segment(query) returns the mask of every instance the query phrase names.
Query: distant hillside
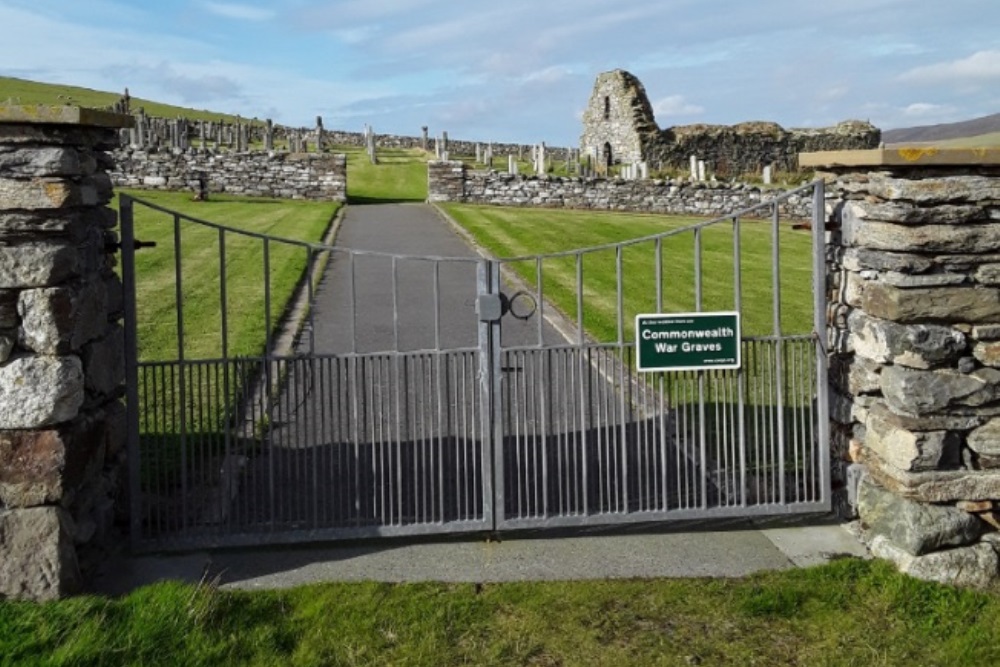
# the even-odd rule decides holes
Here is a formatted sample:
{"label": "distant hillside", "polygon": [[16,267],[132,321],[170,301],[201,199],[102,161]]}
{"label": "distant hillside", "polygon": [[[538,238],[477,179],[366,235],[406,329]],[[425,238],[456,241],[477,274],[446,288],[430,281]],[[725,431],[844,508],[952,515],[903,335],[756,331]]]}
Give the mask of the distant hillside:
{"label": "distant hillside", "polygon": [[[118,101],[124,91],[117,93],[98,91],[81,87],[37,82],[10,77],[0,77],[0,104],[31,104],[72,105],[95,108],[110,107]],[[163,104],[137,97],[131,97],[131,107],[134,113],[141,107],[147,115],[169,118],[182,117],[194,120],[220,120],[235,121],[235,115]]]}
{"label": "distant hillside", "polygon": [[884,130],[882,134],[882,139],[886,144],[940,142],[952,142],[949,140],[961,140],[962,145],[969,145],[968,140],[981,137],[990,143],[985,145],[995,145],[998,137],[982,137],[1000,132],[1000,113],[991,115],[960,122]]}

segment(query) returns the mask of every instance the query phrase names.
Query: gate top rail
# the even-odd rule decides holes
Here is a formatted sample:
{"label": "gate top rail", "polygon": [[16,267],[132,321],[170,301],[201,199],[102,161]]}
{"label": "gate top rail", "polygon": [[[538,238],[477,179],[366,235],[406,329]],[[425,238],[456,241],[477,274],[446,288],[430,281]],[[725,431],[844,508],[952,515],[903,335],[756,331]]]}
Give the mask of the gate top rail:
{"label": "gate top rail", "polygon": [[478,257],[469,257],[426,255],[414,255],[338,247],[334,245],[305,241],[267,234],[231,227],[199,218],[126,194],[121,194],[120,197],[149,208],[201,226],[245,237],[291,245],[317,252],[328,252],[359,256],[367,256],[401,260],[441,262],[458,262],[472,264],[482,263],[482,259]]}
{"label": "gate top rail", "polygon": [[[322,243],[304,241],[235,228],[188,215],[127,194],[120,194],[121,198],[130,200],[149,208],[199,225],[237,235],[296,246],[318,252],[326,252],[414,261],[449,262],[477,264],[484,260],[480,257],[466,257],[439,255],[415,255],[345,248]],[[818,181],[814,181],[757,204],[713,219],[658,233],[626,240],[550,253],[491,258],[504,264],[529,260],[572,256],[634,245],[680,235],[744,217],[757,211],[771,208],[795,195],[814,190]]]}

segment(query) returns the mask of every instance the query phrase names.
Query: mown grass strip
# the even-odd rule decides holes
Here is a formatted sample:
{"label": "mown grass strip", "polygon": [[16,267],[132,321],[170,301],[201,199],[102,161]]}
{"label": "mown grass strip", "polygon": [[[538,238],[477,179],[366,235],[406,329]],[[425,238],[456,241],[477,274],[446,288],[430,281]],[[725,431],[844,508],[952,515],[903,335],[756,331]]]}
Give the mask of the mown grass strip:
{"label": "mown grass strip", "polygon": [[[261,240],[230,233],[225,234],[225,270],[227,293],[228,354],[232,356],[261,354],[268,331],[274,329],[308,262],[308,253],[302,248],[278,242],[269,243],[271,319],[265,322],[264,244]],[[135,237],[158,245],[136,252],[136,295],[140,361],[178,359],[177,310],[173,217],[137,203],[135,210]],[[308,242],[320,242],[338,207],[337,203],[227,197],[214,194],[208,202],[193,202],[190,193],[146,191],[126,191],[132,196],[199,219],[242,230]],[[185,359],[214,358],[222,355],[222,323],[220,243],[218,230],[181,219],[181,248],[180,246]]]}
{"label": "mown grass strip", "polygon": [[328,150],[337,153],[344,153],[347,158],[347,190],[349,203],[354,204],[425,201],[428,195],[427,172],[427,154],[417,149],[401,149],[379,148],[377,152],[377,164],[373,164],[363,148],[352,146],[332,146]]}
{"label": "mown grass strip", "polygon": [[[616,243],[682,228],[701,221],[705,218],[603,212],[513,208],[444,204],[443,209],[474,236],[478,243],[499,258],[553,253]],[[773,270],[770,222],[742,219],[741,249],[742,321],[744,335],[769,335],[773,330]],[[782,328],[784,333],[809,333],[812,329],[811,237],[809,231],[793,229],[784,222],[779,231]],[[583,255],[584,326],[599,341],[614,341],[618,338],[616,256],[614,248]],[[732,223],[723,223],[702,231],[702,269],[703,311],[735,309]],[[633,340],[634,314],[656,312],[656,243],[647,242],[622,249],[624,340]],[[696,310],[694,233],[687,233],[663,239],[663,312],[690,312]],[[547,259],[542,263],[544,294],[575,323],[576,319],[576,266],[574,256]],[[535,287],[537,266],[533,260],[511,264],[524,281]]]}
{"label": "mown grass strip", "polygon": [[821,567],[762,574],[742,579],[626,580],[484,584],[412,584],[346,583],[313,585],[286,591],[228,592],[167,582],[146,587],[118,600],[85,597],[44,604],[0,602],[0,661],[18,665],[176,665],[332,665],[655,665],[991,665],[1000,662],[1000,596],[995,592],[972,592],[909,579],[882,562],[842,559]]}

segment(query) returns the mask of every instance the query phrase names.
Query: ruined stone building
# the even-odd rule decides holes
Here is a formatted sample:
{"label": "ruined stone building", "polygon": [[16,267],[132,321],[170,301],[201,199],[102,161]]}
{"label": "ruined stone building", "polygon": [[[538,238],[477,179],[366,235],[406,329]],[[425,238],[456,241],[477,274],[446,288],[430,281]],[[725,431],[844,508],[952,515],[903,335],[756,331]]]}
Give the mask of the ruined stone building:
{"label": "ruined stone building", "polygon": [[868,122],[851,120],[826,128],[786,129],[773,122],[748,122],[730,126],[698,124],[660,129],[642,83],[632,74],[621,69],[599,74],[583,118],[583,132],[580,143],[581,154],[588,155],[600,166],[646,161],[653,169],[664,167],[687,169],[692,155],[704,161],[709,172],[727,177],[760,172],[767,164],[784,171],[796,171],[798,152],[877,148],[882,132]]}

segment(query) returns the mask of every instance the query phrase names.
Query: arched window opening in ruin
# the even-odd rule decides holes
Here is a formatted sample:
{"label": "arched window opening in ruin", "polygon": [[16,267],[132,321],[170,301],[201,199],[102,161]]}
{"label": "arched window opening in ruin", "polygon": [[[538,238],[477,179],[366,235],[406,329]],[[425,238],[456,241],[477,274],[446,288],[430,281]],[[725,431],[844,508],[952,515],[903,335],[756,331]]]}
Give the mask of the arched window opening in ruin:
{"label": "arched window opening in ruin", "polygon": [[612,148],[610,142],[605,142],[603,149],[603,157],[606,167],[610,168],[612,166],[613,162]]}
{"label": "arched window opening in ruin", "polygon": [[604,102],[604,120],[610,120],[610,97],[605,95]]}

